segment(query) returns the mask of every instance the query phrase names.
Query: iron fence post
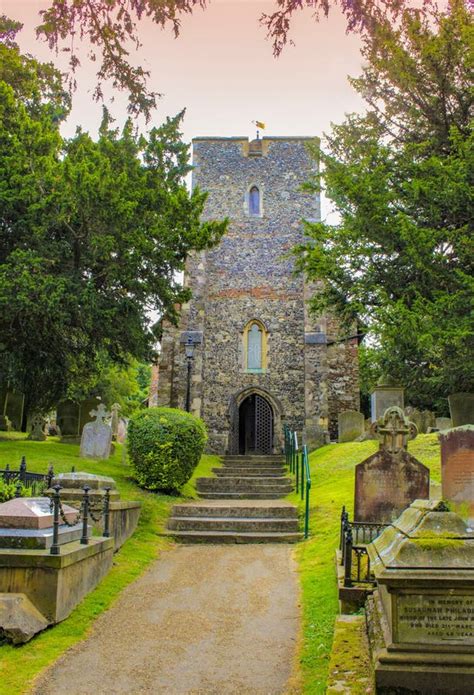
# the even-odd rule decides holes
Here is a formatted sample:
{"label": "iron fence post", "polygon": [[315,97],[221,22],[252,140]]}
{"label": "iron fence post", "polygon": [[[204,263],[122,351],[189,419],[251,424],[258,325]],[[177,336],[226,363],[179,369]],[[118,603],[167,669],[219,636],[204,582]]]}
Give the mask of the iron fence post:
{"label": "iron fence post", "polygon": [[53,535],[52,544],[50,550],[50,554],[56,555],[60,555],[59,534],[59,519],[60,497],[60,492],[61,486],[58,484],[53,487],[54,492],[52,497],[53,507]]}
{"label": "iron fence post", "polygon": [[18,481],[15,488],[15,498],[21,498],[22,494],[22,483],[19,481]]}
{"label": "iron fence post", "polygon": [[84,490],[83,503],[82,531],[82,535],[80,541],[81,544],[89,544],[88,531],[88,527],[89,505],[89,491],[90,489],[88,485],[85,485],[83,489]]}
{"label": "iron fence post", "polygon": [[19,469],[19,476],[21,483],[25,483],[27,465],[26,467],[26,458],[27,457],[23,456],[22,457]]}
{"label": "iron fence post", "polygon": [[48,469],[47,475],[46,478],[47,488],[51,487],[54,476],[54,470],[53,465],[54,464],[50,463]]}

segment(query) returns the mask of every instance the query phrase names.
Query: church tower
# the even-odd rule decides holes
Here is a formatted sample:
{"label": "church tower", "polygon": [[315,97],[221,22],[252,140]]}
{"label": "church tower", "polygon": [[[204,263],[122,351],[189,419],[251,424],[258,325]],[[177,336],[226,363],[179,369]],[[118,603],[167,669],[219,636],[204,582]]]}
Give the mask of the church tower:
{"label": "church tower", "polygon": [[192,300],[183,307],[179,328],[164,324],[158,383],[158,404],[184,408],[187,374],[185,346],[190,337],[195,345],[191,383],[191,411],[205,420],[209,435],[208,450],[217,453],[270,453],[281,451],[284,423],[301,433],[311,447],[324,442],[328,432],[337,426],[337,412],[359,407],[357,342],[351,327],[338,333],[334,320],[309,316],[307,300],[316,289],[293,274],[292,248],[304,240],[303,220],[320,220],[320,196],[301,191],[301,186],[315,171],[317,164],[308,154],[307,141],[318,142],[312,137],[266,137],[249,142],[245,137],[200,137],[193,140],[193,185],[208,192],[205,219],[229,218],[229,228],[217,248],[191,255],[187,263],[185,282],[192,290]]}

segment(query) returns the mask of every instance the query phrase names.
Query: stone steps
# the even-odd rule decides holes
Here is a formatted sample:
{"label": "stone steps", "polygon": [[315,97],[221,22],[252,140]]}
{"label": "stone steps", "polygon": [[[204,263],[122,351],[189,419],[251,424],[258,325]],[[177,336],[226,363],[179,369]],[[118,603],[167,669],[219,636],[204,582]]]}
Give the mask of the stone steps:
{"label": "stone steps", "polygon": [[194,531],[175,531],[170,534],[178,541],[192,543],[212,543],[216,544],[225,543],[291,543],[301,540],[303,534],[284,532],[286,533],[274,532],[262,533],[254,532]]}
{"label": "stone steps", "polygon": [[231,467],[227,466],[222,468],[213,468],[212,471],[217,477],[242,477],[246,476],[257,477],[285,477],[286,472],[282,467],[266,468],[255,468]]}
{"label": "stone steps", "polygon": [[211,504],[200,502],[196,502],[185,504],[175,505],[172,510],[172,518],[191,516],[197,518],[202,516],[206,518],[227,518],[231,517],[246,518],[251,518],[255,519],[273,517],[271,518],[297,519],[297,511],[294,506],[286,502],[265,501],[253,502],[249,505],[245,501],[237,502],[231,504],[223,500],[222,502],[215,501]]}
{"label": "stone steps", "polygon": [[224,458],[222,467],[213,469],[215,477],[198,479],[195,486],[202,501],[174,506],[168,524],[168,534],[183,542],[242,543],[294,542],[301,539],[297,511],[294,505],[279,500],[293,490],[282,456],[230,456]]}
{"label": "stone steps", "polygon": [[263,492],[267,491],[272,493],[281,492],[282,497],[292,491],[291,479],[284,477],[266,477],[236,476],[227,478],[222,477],[210,478],[201,478],[197,480],[196,487],[198,492],[239,492],[243,491],[254,492]]}
{"label": "stone steps", "polygon": [[169,520],[168,527],[170,530],[187,531],[212,531],[235,532],[298,532],[298,518],[268,518],[238,517],[233,516],[229,518],[210,517],[200,516],[196,517],[192,516],[180,516]]}

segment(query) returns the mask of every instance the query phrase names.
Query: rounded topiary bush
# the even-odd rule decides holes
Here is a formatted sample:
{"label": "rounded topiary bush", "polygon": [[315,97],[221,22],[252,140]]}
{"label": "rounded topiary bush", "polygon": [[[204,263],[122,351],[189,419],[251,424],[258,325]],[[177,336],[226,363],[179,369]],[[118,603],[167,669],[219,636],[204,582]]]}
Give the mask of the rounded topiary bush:
{"label": "rounded topiary bush", "polygon": [[189,480],[202,455],[207,438],[205,426],[202,420],[182,410],[162,407],[155,407],[140,412],[131,419],[128,426],[128,453],[139,484],[150,490],[175,491]]}

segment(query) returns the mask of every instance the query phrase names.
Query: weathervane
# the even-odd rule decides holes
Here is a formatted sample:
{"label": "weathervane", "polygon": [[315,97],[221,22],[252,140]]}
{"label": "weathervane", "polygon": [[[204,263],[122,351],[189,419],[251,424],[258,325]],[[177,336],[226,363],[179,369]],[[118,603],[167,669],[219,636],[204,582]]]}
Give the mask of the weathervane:
{"label": "weathervane", "polygon": [[257,127],[256,139],[258,140],[260,136],[260,134],[259,129],[264,130],[266,126],[265,127],[265,123],[257,120],[251,122],[257,126]]}

